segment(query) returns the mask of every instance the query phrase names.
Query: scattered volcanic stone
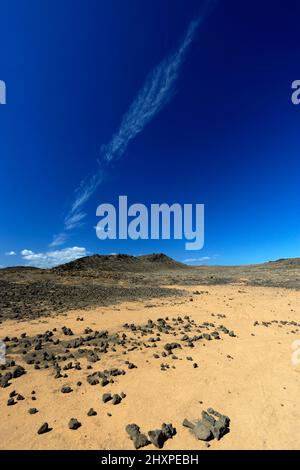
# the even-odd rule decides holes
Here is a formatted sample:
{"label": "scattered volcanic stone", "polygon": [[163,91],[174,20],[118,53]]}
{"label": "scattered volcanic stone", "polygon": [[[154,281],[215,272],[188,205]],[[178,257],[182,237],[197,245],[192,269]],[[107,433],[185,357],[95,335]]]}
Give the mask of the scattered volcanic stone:
{"label": "scattered volcanic stone", "polygon": [[139,449],[139,448],[147,446],[150,442],[145,434],[142,434],[138,425],[134,424],[128,424],[125,429],[127,433],[128,433],[130,438],[133,442],[135,449]]}
{"label": "scattered volcanic stone", "polygon": [[149,431],[148,434],[151,442],[158,448],[162,448],[165,441],[165,437],[162,431],[163,430],[152,430],[154,431]]}
{"label": "scattered volcanic stone", "polygon": [[178,343],[167,343],[164,345],[164,349],[169,352],[170,352],[174,349],[177,348],[181,348],[181,345]]}
{"label": "scattered volcanic stone", "polygon": [[112,395],[109,393],[105,393],[104,395],[103,393],[102,400],[105,404],[106,403],[111,400],[112,400]]}
{"label": "scattered volcanic stone", "polygon": [[207,424],[200,421],[194,426],[194,427],[192,430],[193,433],[197,439],[205,441],[208,441],[212,439],[212,433],[210,428]]}
{"label": "scattered volcanic stone", "polygon": [[165,436],[169,439],[176,435],[176,429],[170,424],[163,423],[162,426],[162,430]]}
{"label": "scattered volcanic stone", "polygon": [[30,408],[28,411],[29,414],[35,414],[39,411],[35,408]]}
{"label": "scattered volcanic stone", "polygon": [[121,395],[115,394],[114,394],[112,398],[112,403],[113,405],[117,405],[117,404],[121,403],[122,399],[120,396]]}
{"label": "scattered volcanic stone", "polygon": [[186,419],[185,418],[182,424],[184,427],[189,427],[187,428],[192,429],[194,428],[194,424],[189,421]]}
{"label": "scattered volcanic stone", "polygon": [[0,382],[0,386],[1,388],[5,388],[9,386],[10,385],[9,382],[12,378],[12,374],[10,372],[6,374],[2,377],[1,376]]}
{"label": "scattered volcanic stone", "polygon": [[63,328],[62,326],[62,330],[64,334],[64,335],[68,336],[72,336],[73,334],[72,330],[71,329],[64,326]]}
{"label": "scattered volcanic stone", "polygon": [[157,448],[162,448],[165,442],[176,434],[176,429],[171,425],[173,424],[167,424],[163,423],[161,429],[150,431],[148,433],[150,440]]}
{"label": "scattered volcanic stone", "polygon": [[89,416],[96,416],[97,414],[97,412],[92,408],[91,407],[87,414]]}
{"label": "scattered volcanic stone", "polygon": [[73,430],[77,430],[81,425],[81,424],[77,419],[73,418],[71,418],[68,425],[69,429]]}
{"label": "scattered volcanic stone", "polygon": [[20,394],[18,394],[16,399],[19,401],[23,401],[24,399],[24,397]]}
{"label": "scattered volcanic stone", "polygon": [[230,420],[227,416],[223,415],[211,408],[206,411],[202,411],[202,420],[198,421],[194,424],[189,421],[185,419],[182,424],[184,426],[189,428],[192,433],[196,438],[200,440],[207,441],[214,439],[220,440],[225,434],[229,432],[229,428]]}
{"label": "scattered volcanic stone", "polygon": [[21,366],[17,366],[14,370],[12,376],[14,377],[12,378],[17,378],[25,374],[26,373],[25,369]]}
{"label": "scattered volcanic stone", "polygon": [[7,406],[12,406],[16,404],[15,400],[13,399],[15,398],[9,398],[7,402]]}
{"label": "scattered volcanic stone", "polygon": [[61,392],[65,394],[65,393],[69,393],[72,392],[72,388],[68,386],[64,386],[61,388]]}
{"label": "scattered volcanic stone", "polygon": [[97,377],[93,375],[89,375],[87,378],[88,383],[91,385],[95,385],[99,384],[99,381]]}
{"label": "scattered volcanic stone", "polygon": [[211,408],[208,408],[207,413],[203,412],[202,413],[202,417],[206,419],[209,416],[208,413],[218,419],[214,421],[214,425],[212,429],[212,433],[213,433],[215,439],[219,440],[220,439],[226,434],[230,431],[229,430],[230,420],[228,416],[223,415],[220,413]]}
{"label": "scattered volcanic stone", "polygon": [[210,339],[211,341],[211,337],[210,334],[204,333],[203,336],[203,338],[209,341]]}
{"label": "scattered volcanic stone", "polygon": [[46,421],[38,430],[37,433],[40,435],[48,432],[52,429],[50,429],[48,424]]}
{"label": "scattered volcanic stone", "polygon": [[137,367],[136,365],[130,362],[128,364],[128,369],[133,369]]}

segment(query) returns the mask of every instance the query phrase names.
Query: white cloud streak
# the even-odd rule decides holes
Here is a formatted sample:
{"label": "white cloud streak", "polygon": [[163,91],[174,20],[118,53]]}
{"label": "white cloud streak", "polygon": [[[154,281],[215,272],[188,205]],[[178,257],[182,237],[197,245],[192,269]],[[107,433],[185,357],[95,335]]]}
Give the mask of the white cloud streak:
{"label": "white cloud streak", "polygon": [[220,256],[217,254],[215,254],[211,256],[206,256],[194,258],[188,258],[183,261],[185,263],[206,262],[204,261],[214,260]]}
{"label": "white cloud streak", "polygon": [[83,247],[79,247],[73,246],[75,247],[64,248],[64,249],[45,252],[36,253],[31,250],[25,249],[21,251],[21,256],[23,260],[27,262],[27,265],[32,266],[43,268],[50,268],[88,255],[87,249]]}
{"label": "white cloud streak", "polygon": [[[121,157],[125,152],[130,141],[134,139],[166,105],[170,100],[174,94],[176,81],[188,50],[194,38],[200,23],[205,19],[209,12],[216,2],[216,0],[207,0],[205,5],[204,12],[196,19],[191,22],[182,41],[176,51],[167,57],[157,66],[152,70],[136,97],[123,117],[118,131],[113,135],[109,143],[101,147],[101,158],[98,162],[98,168],[94,175],[90,178],[82,181],[80,185],[75,192],[75,199],[71,207],[64,220],[64,231],[70,231],[82,225],[86,214],[83,210],[83,207],[95,192],[103,179],[103,168],[108,165],[114,160]],[[65,241],[60,233],[60,238],[53,238],[52,247]]]}
{"label": "white cloud streak", "polygon": [[210,260],[212,258],[208,256],[203,256],[205,257],[193,258],[188,258],[183,261],[186,263],[201,262]]}
{"label": "white cloud streak", "polygon": [[6,252],[5,255],[8,256],[15,256],[16,254],[16,252],[14,251],[8,251],[10,252]]}
{"label": "white cloud streak", "polygon": [[131,105],[128,111],[123,118],[119,129],[113,136],[109,144],[102,147],[102,153],[105,161],[109,162],[114,159],[123,155],[130,141],[137,136],[155,116],[170,100],[174,91],[174,87],[179,71],[188,49],[194,37],[200,21],[200,18],[191,22],[183,40],[176,52],[165,59],[152,71],[146,80],[144,85]]}
{"label": "white cloud streak", "polygon": [[50,247],[54,247],[59,246],[65,243],[67,239],[67,234],[62,232],[63,233],[61,233],[54,235],[53,240],[50,245]]}

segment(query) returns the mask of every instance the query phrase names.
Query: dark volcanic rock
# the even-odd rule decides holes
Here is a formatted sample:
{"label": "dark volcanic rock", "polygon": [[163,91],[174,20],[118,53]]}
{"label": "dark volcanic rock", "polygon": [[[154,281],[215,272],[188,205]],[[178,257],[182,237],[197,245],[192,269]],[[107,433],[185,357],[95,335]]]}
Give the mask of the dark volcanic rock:
{"label": "dark volcanic rock", "polygon": [[223,436],[229,432],[229,430],[230,420],[228,416],[223,415],[217,411],[211,408],[209,408],[206,415],[205,416],[206,418],[208,413],[213,416],[217,418],[214,422],[213,429],[212,427],[212,432],[214,436],[214,438],[218,440],[222,438]]}
{"label": "dark volcanic rock", "polygon": [[50,428],[49,427],[49,426],[47,422],[45,422],[38,430],[37,433],[40,435],[48,432],[52,429]]}
{"label": "dark volcanic rock", "polygon": [[206,411],[202,411],[202,420],[198,421],[194,424],[189,421],[185,419],[182,424],[190,429],[197,439],[207,441],[214,439],[220,440],[224,435],[230,431],[229,429],[230,419],[226,416],[218,412],[211,408]]}
{"label": "dark volcanic rock", "polygon": [[104,395],[103,393],[102,400],[105,404],[106,403],[111,400],[112,400],[112,395],[109,393],[105,393]]}
{"label": "dark volcanic rock", "polygon": [[128,369],[133,369],[138,367],[134,364],[130,362],[128,364]]}
{"label": "dark volcanic rock", "polygon": [[13,399],[15,398],[9,398],[7,402],[7,406],[12,406],[16,404],[17,402]]}
{"label": "dark volcanic rock", "polygon": [[169,439],[176,435],[176,429],[170,424],[163,423],[162,426],[162,430],[165,436]]}
{"label": "dark volcanic rock", "polygon": [[87,378],[87,382],[91,385],[95,385],[99,384],[99,380],[96,375],[89,375]]}
{"label": "dark volcanic rock", "polygon": [[66,393],[70,393],[72,392],[72,388],[69,386],[64,386],[61,388],[61,392],[65,394]]}
{"label": "dark volcanic rock", "polygon": [[89,416],[96,416],[97,414],[97,412],[92,408],[91,407],[87,414]]}
{"label": "dark volcanic rock", "polygon": [[161,429],[160,430],[156,430],[150,431],[148,433],[150,440],[157,448],[162,448],[165,441],[165,436]]}
{"label": "dark volcanic rock", "polygon": [[192,430],[192,431],[196,438],[200,440],[207,441],[211,440],[213,436],[209,425],[208,424],[201,421],[200,421],[196,423],[196,424]]}
{"label": "dark volcanic rock", "polygon": [[117,404],[121,403],[122,399],[120,395],[116,394],[114,394],[112,398],[112,403],[113,405],[117,405]]}
{"label": "dark volcanic rock", "polygon": [[150,442],[146,436],[146,435],[141,433],[140,430],[139,426],[135,424],[128,424],[125,429],[127,433],[128,433],[130,438],[133,442],[135,449],[138,449],[142,447],[147,446]]}
{"label": "dark volcanic rock", "polygon": [[12,374],[9,372],[6,374],[2,377],[1,376],[0,382],[0,386],[1,388],[5,388],[9,386],[10,384],[9,382],[12,378]]}
{"label": "dark volcanic rock", "polygon": [[179,343],[175,343],[176,342],[172,343],[167,343],[164,345],[164,349],[169,352],[173,352],[171,351],[176,348],[181,348],[181,345]]}
{"label": "dark volcanic rock", "polygon": [[182,424],[184,427],[188,427],[189,429],[193,429],[195,425],[188,420],[186,419],[184,419]]}
{"label": "dark volcanic rock", "polygon": [[64,326],[63,325],[62,330],[64,335],[68,336],[72,336],[73,334],[72,330],[71,329]]}
{"label": "dark volcanic rock", "polygon": [[68,424],[69,429],[73,430],[77,430],[80,426],[81,428],[81,423],[75,418],[71,418]]}
{"label": "dark volcanic rock", "polygon": [[162,448],[167,439],[171,439],[176,433],[176,429],[171,425],[173,424],[167,424],[163,423],[161,429],[150,431],[148,433],[150,440],[157,448]]}
{"label": "dark volcanic rock", "polygon": [[13,376],[13,378],[17,378],[25,374],[26,372],[26,371],[22,366],[18,365],[14,370],[12,374]]}

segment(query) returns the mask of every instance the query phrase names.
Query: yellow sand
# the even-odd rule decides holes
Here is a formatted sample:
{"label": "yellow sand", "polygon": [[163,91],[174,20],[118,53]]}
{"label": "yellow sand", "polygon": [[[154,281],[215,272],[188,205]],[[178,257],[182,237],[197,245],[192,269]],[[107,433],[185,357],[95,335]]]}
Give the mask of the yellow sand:
{"label": "yellow sand", "polygon": [[[26,365],[27,374],[13,381],[11,386],[0,390],[0,449],[132,449],[133,446],[124,429],[128,423],[137,423],[143,432],[159,428],[163,422],[172,423],[177,429],[177,435],[165,444],[164,449],[207,449],[205,442],[197,441],[181,423],[185,417],[192,421],[198,418],[202,410],[211,407],[229,416],[231,420],[230,432],[220,441],[212,441],[210,449],[299,449],[300,445],[300,367],[291,363],[292,342],[300,338],[300,330],[292,335],[293,326],[253,326],[254,321],[289,320],[300,320],[300,292],[282,289],[236,286],[195,286],[187,291],[203,290],[209,293],[193,296],[194,302],[184,299],[155,300],[147,303],[155,304],[155,308],[146,308],[142,302],[127,302],[114,307],[100,308],[87,311],[71,311],[63,315],[18,323],[7,321],[0,325],[0,336],[18,336],[23,332],[32,335],[54,328],[60,329],[64,325],[71,328],[75,334],[81,334],[87,326],[97,330],[106,329],[111,333],[123,331],[122,325],[126,322],[140,324],[166,316],[188,315],[198,323],[206,321],[222,324],[235,331],[238,337],[234,339],[222,334],[222,341],[196,342],[194,349],[186,348],[175,352],[179,360],[153,359],[153,353],[161,352],[164,341],[157,349],[136,350],[124,355],[110,352],[92,367],[94,371],[113,367],[126,368],[123,361],[130,360],[139,367],[115,379],[115,383],[104,388],[99,385],[91,386],[86,381],[86,362],[82,359],[83,371],[70,371],[68,379],[54,379],[52,369],[37,371]],[[103,404],[101,398],[104,392],[119,393],[124,391],[127,395],[120,405]],[[10,408],[6,404],[9,393],[14,388],[27,399]],[[68,430],[68,423],[71,417],[77,418],[83,425],[76,431]],[[46,421],[54,429],[45,435],[37,435],[37,429]],[[61,394],[61,385],[71,385],[74,390],[71,394]],[[159,365],[164,361],[177,367],[162,372]],[[87,411],[92,407],[98,412],[96,417],[87,417]],[[190,362],[185,359],[189,355],[200,366],[195,370]],[[32,415],[27,414],[30,407],[38,407],[39,413]],[[31,401],[31,392],[34,388],[38,400]],[[226,314],[224,320],[210,315],[213,314]],[[76,321],[77,316],[84,316],[84,322]],[[75,386],[78,380],[82,381],[82,387]],[[154,449],[151,444],[147,449]]]}

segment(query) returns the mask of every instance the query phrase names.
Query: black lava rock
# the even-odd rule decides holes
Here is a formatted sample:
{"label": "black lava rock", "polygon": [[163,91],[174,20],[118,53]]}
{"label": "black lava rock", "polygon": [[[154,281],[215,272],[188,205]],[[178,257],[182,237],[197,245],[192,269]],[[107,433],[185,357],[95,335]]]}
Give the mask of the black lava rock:
{"label": "black lava rock", "polygon": [[72,392],[72,388],[68,386],[64,386],[61,388],[61,392],[65,394],[65,393],[69,393]]}
{"label": "black lava rock", "polygon": [[128,364],[128,369],[133,369],[138,367],[134,364],[130,362]]}
{"label": "black lava rock", "polygon": [[127,433],[128,433],[130,438],[133,442],[135,449],[139,449],[139,448],[147,446],[150,442],[145,434],[142,434],[138,425],[134,424],[128,424],[125,429]]}
{"label": "black lava rock", "polygon": [[26,370],[21,366],[17,366],[14,370],[12,374],[13,376],[13,378],[17,378],[25,374],[26,372]]}
{"label": "black lava rock", "polygon": [[150,440],[157,448],[162,448],[167,439],[171,439],[176,433],[176,429],[170,424],[163,423],[161,429],[150,431],[148,433]]}
{"label": "black lava rock", "polygon": [[112,403],[113,405],[117,405],[117,404],[121,403],[122,399],[120,396],[121,395],[115,394],[114,394],[112,398]]}
{"label": "black lava rock", "polygon": [[212,439],[221,439],[225,434],[229,432],[229,428],[230,420],[227,416],[223,415],[211,408],[206,411],[202,411],[202,420],[197,421],[196,424],[194,424],[185,419],[182,424],[190,429],[197,439],[205,441],[208,441]]}
{"label": "black lava rock", "polygon": [[159,430],[155,430],[151,431],[148,432],[148,437],[149,435],[150,440],[156,447],[161,449],[163,446],[166,439],[164,434],[160,428]]}
{"label": "black lava rock", "polygon": [[105,404],[106,403],[111,400],[112,400],[112,395],[109,393],[105,393],[104,395],[103,393],[102,400]]}
{"label": "black lava rock", "polygon": [[48,424],[46,421],[38,430],[37,433],[40,435],[48,432],[52,429],[50,429]]}
{"label": "black lava rock", "polygon": [[71,418],[68,425],[69,429],[73,430],[77,430],[81,425],[81,424],[77,419],[73,418]]}

